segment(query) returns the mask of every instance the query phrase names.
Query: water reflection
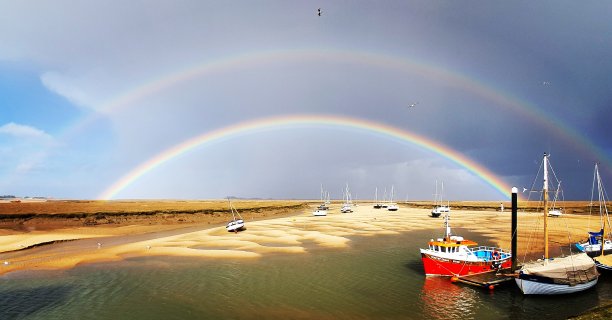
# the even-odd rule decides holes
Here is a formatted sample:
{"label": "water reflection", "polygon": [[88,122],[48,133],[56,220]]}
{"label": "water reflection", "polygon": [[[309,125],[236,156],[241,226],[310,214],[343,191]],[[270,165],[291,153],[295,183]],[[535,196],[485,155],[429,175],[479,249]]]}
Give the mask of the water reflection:
{"label": "water reflection", "polygon": [[459,318],[463,319],[470,318],[474,318],[475,314],[475,307],[479,299],[477,292],[464,286],[460,286],[452,283],[448,277],[427,277],[424,282],[421,292],[420,298],[422,303],[423,313],[428,317],[434,319],[440,319]]}

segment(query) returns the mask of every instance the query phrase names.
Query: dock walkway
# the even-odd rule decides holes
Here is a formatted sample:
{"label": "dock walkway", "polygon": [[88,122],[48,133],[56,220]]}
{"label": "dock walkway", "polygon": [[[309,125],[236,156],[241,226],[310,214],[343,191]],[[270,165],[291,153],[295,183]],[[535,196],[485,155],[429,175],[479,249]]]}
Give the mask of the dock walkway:
{"label": "dock walkway", "polygon": [[511,280],[515,277],[507,275],[511,273],[509,268],[498,270],[494,270],[486,272],[474,274],[469,275],[459,276],[455,278],[457,282],[459,282],[471,285],[492,289],[496,286]]}

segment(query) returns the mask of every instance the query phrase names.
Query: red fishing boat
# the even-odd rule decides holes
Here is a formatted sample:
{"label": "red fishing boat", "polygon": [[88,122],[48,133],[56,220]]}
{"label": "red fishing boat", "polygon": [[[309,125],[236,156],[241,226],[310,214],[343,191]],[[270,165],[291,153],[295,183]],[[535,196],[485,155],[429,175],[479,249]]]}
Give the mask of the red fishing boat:
{"label": "red fishing boat", "polygon": [[503,268],[509,268],[511,265],[511,253],[505,250],[496,247],[480,246],[475,242],[456,235],[452,235],[449,223],[449,214],[447,213],[445,217],[445,236],[436,240],[430,240],[426,249],[420,249],[423,264],[426,275],[441,276],[456,276],[480,273]]}

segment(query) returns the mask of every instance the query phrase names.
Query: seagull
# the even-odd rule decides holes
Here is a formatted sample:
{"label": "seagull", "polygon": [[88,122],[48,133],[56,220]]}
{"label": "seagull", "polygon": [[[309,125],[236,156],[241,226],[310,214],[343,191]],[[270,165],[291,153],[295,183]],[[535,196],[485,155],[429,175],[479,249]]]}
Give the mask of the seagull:
{"label": "seagull", "polygon": [[417,106],[416,105],[419,103],[417,102],[413,103],[412,103],[408,105],[409,108],[413,108]]}
{"label": "seagull", "polygon": [[550,86],[551,84],[551,82],[549,81],[544,81],[543,80],[542,85],[546,86]]}
{"label": "seagull", "polygon": [[527,192],[527,188],[523,187],[523,194],[526,190]]}
{"label": "seagull", "polygon": [[320,16],[322,15],[322,11],[321,8],[318,8],[317,12],[319,17]]}

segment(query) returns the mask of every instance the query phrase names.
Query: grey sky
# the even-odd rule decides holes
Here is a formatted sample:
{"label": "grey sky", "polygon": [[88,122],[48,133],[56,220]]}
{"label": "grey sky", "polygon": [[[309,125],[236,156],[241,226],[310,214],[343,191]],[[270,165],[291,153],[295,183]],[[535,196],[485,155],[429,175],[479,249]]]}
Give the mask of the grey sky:
{"label": "grey sky", "polygon": [[[3,112],[0,127],[12,123],[44,136],[46,141],[27,143],[1,131],[0,193],[83,198],[94,198],[114,182],[151,157],[193,136],[251,119],[294,114],[324,114],[365,119],[391,125],[437,141],[465,155],[492,171],[509,185],[530,186],[542,153],[551,152],[553,165],[564,182],[566,198],[585,199],[590,196],[593,161],[601,161],[604,181],[612,181],[612,153],[610,133],[612,90],[612,4],[605,2],[546,1],[327,1],[321,4],[308,1],[184,1],[0,1],[0,69],[5,75],[0,82]],[[374,189],[395,186],[398,199],[431,199],[435,181],[444,181],[446,195],[452,199],[501,199],[500,194],[474,174],[440,156],[411,145],[360,132],[328,127],[282,129],[231,139],[198,148],[151,171],[118,194],[118,198],[216,198],[228,195],[271,198],[317,198],[321,182],[337,197],[347,181],[358,197],[373,197]],[[142,95],[119,108],[108,110],[108,103],[149,83],[199,67],[208,71]],[[96,120],[75,131],[75,125],[93,116]],[[320,18],[315,14],[318,6],[324,11]]]}

